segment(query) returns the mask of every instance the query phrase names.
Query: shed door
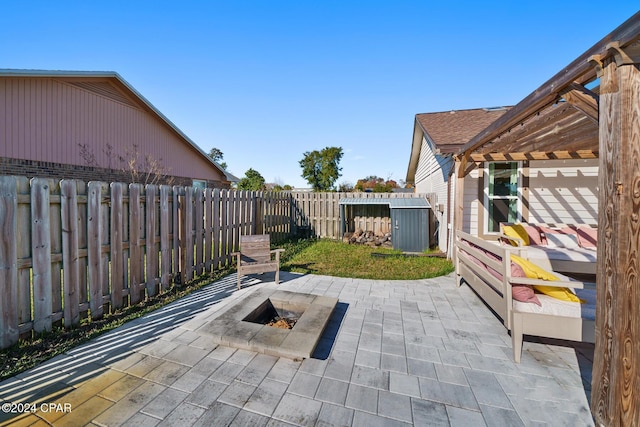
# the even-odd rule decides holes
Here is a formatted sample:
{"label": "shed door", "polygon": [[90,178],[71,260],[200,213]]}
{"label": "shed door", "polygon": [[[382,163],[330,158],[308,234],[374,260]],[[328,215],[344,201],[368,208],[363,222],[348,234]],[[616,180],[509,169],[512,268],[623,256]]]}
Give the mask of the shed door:
{"label": "shed door", "polygon": [[392,236],[393,248],[405,252],[422,252],[428,248],[428,209],[391,209],[392,223]]}

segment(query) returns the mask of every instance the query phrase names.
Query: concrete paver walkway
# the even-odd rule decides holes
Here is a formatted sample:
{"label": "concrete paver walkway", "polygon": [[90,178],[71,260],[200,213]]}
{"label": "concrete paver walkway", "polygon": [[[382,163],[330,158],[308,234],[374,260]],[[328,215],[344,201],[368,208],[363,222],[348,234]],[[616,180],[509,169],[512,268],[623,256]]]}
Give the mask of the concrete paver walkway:
{"label": "concrete paver walkway", "polygon": [[[235,290],[235,275],[219,280],[191,295],[0,384],[0,401],[4,403],[0,418],[1,425],[190,426],[406,426],[440,426],[594,425],[588,406],[594,345],[562,342],[525,342],[521,364],[512,362],[510,336],[500,322],[467,286],[456,287],[454,276],[414,281],[380,281],[282,273],[279,289],[337,297],[340,301],[313,357],[299,361],[215,345],[202,328],[232,302],[257,289],[276,285],[255,279],[240,291]],[[36,411],[18,415],[15,411],[28,409],[17,403],[29,403]],[[263,280],[272,280],[272,275],[265,274]]]}

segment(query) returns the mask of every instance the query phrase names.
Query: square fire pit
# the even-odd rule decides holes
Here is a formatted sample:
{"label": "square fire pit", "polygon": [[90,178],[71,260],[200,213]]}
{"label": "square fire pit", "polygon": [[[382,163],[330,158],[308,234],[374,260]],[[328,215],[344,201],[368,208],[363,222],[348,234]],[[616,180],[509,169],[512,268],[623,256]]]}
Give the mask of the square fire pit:
{"label": "square fire pit", "polygon": [[[310,358],[339,299],[329,297],[278,290],[270,288],[263,288],[237,301],[218,317],[204,326],[201,331],[211,335],[215,343],[282,357],[295,358]],[[271,326],[270,323],[287,324],[290,328]]]}

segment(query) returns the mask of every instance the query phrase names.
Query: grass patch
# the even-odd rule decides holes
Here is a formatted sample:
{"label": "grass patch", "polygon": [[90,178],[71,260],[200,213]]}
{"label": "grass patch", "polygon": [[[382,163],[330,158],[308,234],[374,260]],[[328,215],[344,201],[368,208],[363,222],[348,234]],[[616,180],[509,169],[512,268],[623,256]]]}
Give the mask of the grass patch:
{"label": "grass patch", "polygon": [[173,287],[166,292],[150,298],[135,305],[120,309],[98,320],[90,321],[84,321],[79,325],[69,329],[55,328],[50,332],[44,333],[31,340],[22,340],[10,347],[0,351],[0,381],[30,369],[43,362],[124,324],[179,299],[204,286],[229,274],[232,269],[224,269],[198,277],[185,286]]}
{"label": "grass patch", "polygon": [[[398,251],[361,245],[349,245],[338,241],[322,240],[304,240],[277,245],[286,249],[281,265],[281,269],[286,271],[342,277],[389,280],[411,280],[429,278],[450,274],[454,269],[451,261],[441,257],[419,256],[407,257]],[[377,257],[371,253],[381,253],[389,256]]]}

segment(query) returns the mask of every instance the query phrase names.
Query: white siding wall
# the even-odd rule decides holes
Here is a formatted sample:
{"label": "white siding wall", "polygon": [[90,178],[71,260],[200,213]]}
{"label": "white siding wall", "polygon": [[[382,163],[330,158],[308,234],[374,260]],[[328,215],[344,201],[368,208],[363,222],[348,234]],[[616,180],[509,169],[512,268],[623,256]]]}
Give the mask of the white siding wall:
{"label": "white siding wall", "polygon": [[536,223],[566,223],[573,224],[577,223],[598,224],[598,159],[592,159],[588,160],[563,160],[531,161],[529,171],[529,222]]}
{"label": "white siding wall", "polygon": [[464,178],[464,204],[463,211],[464,209],[463,222],[463,231],[475,236],[478,236],[478,214],[481,207],[480,201],[478,198],[478,186],[484,183],[479,184],[479,169],[476,168]]}
{"label": "white siding wall", "polygon": [[[447,197],[448,187],[447,182],[450,170],[453,166],[453,161],[451,156],[445,156],[437,155],[433,152],[432,145],[423,137],[421,150],[415,177],[415,191],[418,193],[435,193],[437,197],[437,204],[432,207],[435,217],[438,222],[438,235],[439,247],[441,251],[446,252],[447,248],[447,232],[448,226]],[[444,205],[444,212],[441,213],[438,209],[438,204]]]}

